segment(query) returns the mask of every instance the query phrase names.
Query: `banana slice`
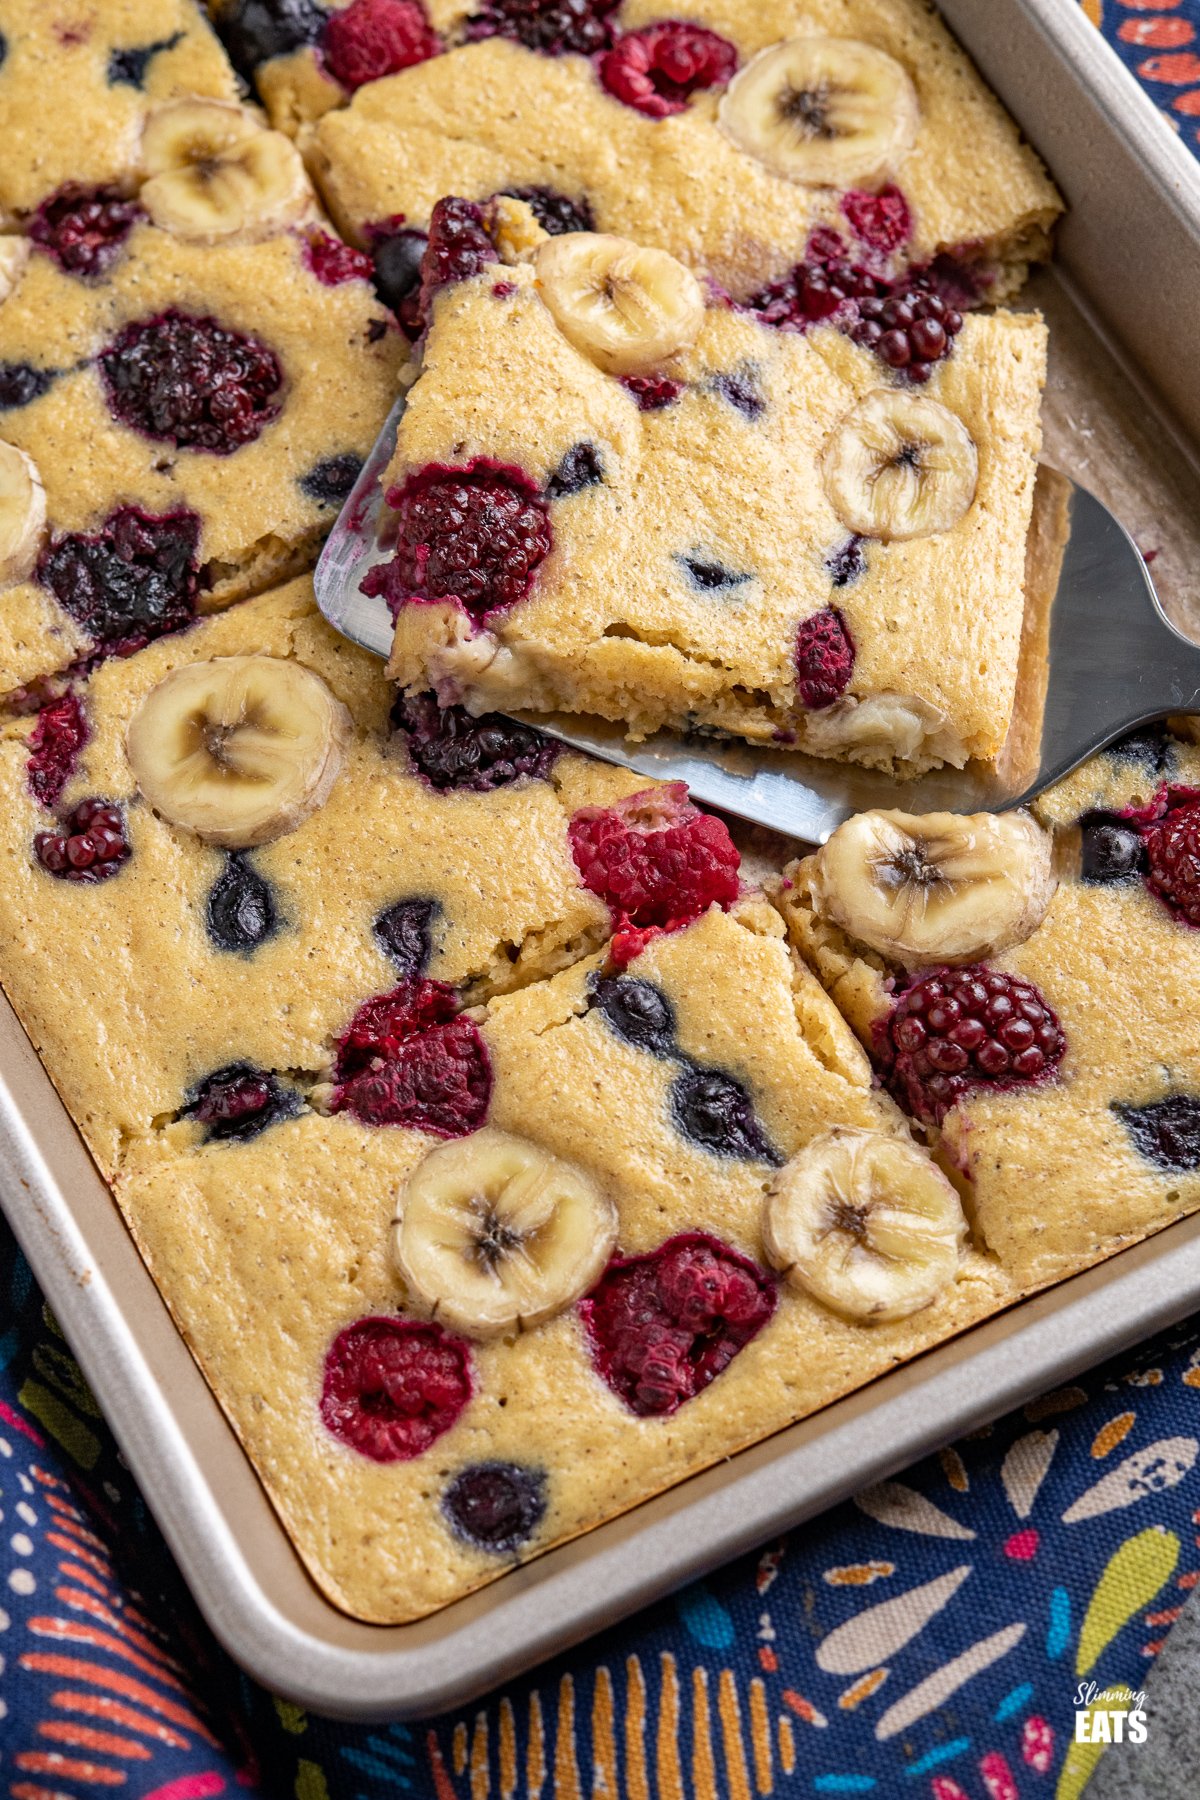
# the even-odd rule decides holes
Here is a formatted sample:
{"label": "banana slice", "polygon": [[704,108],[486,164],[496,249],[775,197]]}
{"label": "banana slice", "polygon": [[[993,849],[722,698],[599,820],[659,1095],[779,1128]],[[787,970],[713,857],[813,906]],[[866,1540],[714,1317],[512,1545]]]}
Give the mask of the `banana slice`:
{"label": "banana slice", "polygon": [[7,587],[27,579],[35,566],[45,529],[46,515],[46,496],[37,466],[25,452],[9,443],[0,440],[0,587]]}
{"label": "banana slice", "polygon": [[909,968],[926,964],[965,964],[1002,951],[1028,938],[1045,916],[1057,886],[1051,837],[1026,813],[960,815],[945,813],[918,816],[896,811],[875,811],[857,815],[836,829],[814,859],[813,893],[821,913],[863,944]]}
{"label": "banana slice", "polygon": [[12,236],[0,236],[0,304],[10,296],[19,283],[32,252],[32,244],[27,238]]}
{"label": "banana slice", "polygon": [[392,1257],[418,1309],[474,1337],[485,1338],[528,1328],[564,1310],[594,1284],[617,1242],[617,1217],[614,1205],[584,1172],[526,1140],[486,1126],[465,1139],[444,1144],[427,1156],[408,1180],[392,1230]]}
{"label": "banana slice", "polygon": [[312,208],[312,194],[299,153],[285,134],[266,130],[249,108],[215,100],[185,98],[159,106],[148,115],[142,138],[142,160],[147,175],[139,199],[154,224],[180,238],[199,243],[214,243],[234,238],[255,242],[288,227]]}
{"label": "banana slice", "polygon": [[149,692],[127,730],[126,750],[140,791],[158,814],[209,842],[228,848],[251,848],[292,832],[325,802],[342,766],[351,731],[350,715],[319,677],[300,664],[259,654],[197,662],[177,669]]}
{"label": "banana slice", "polygon": [[853,532],[887,541],[911,539],[951,530],[972,506],[978,482],[978,452],[963,420],[937,401],[898,390],[881,388],[869,392],[842,417],[823,449],[820,465],[826,494],[842,522]]}
{"label": "banana slice", "polygon": [[694,275],[668,253],[607,234],[576,232],[550,238],[539,247],[534,263],[539,291],[561,331],[576,348],[611,375],[633,375],[659,368],[676,352],[692,344],[700,332],[705,310],[703,293]]}
{"label": "banana slice", "polygon": [[825,187],[875,189],[892,178],[915,141],[920,114],[915,87],[903,67],[883,51],[855,39],[803,34],[760,52],[735,76],[718,108],[718,122],[726,137],[775,174],[799,184]]}
{"label": "banana slice", "polygon": [[928,1156],[906,1139],[847,1127],[835,1127],[811,1142],[780,1171],[768,1192],[762,1233],[768,1259],[794,1284],[845,1318],[881,1324],[904,1318],[926,1307],[955,1276],[968,1232],[957,1192]]}

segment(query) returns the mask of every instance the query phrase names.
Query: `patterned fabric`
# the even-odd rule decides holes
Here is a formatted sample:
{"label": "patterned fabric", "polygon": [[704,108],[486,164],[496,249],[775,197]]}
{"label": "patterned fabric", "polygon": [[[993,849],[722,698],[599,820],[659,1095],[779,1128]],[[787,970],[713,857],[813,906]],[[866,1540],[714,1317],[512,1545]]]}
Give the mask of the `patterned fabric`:
{"label": "patterned fabric", "polygon": [[[15,1243],[0,1224],[0,1800],[204,1800],[224,1794],[307,1800],[601,1800],[743,1800],[775,1794],[874,1795],[879,1800],[1077,1800],[1104,1747],[1073,1742],[1078,1690],[1135,1693],[1200,1573],[1200,1320],[1028,1407],[610,1633],[466,1713],[411,1726],[349,1728],[326,1722],[264,1692],[233,1668],[204,1627]],[[1200,149],[1200,0],[1080,0],[1192,147]]]}

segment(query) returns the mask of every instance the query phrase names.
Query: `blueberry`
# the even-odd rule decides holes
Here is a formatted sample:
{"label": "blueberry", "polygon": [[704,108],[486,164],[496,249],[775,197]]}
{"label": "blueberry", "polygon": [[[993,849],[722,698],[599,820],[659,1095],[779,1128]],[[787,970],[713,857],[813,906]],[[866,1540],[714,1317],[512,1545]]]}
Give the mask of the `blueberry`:
{"label": "blueberry", "polygon": [[319,504],[340,507],[348,497],[363,468],[363,458],[354,452],[347,452],[318,462],[298,483],[306,496]]}
{"label": "blueberry", "polygon": [[682,1136],[716,1155],[767,1162],[777,1167],[784,1161],[767,1139],[757,1119],[749,1093],[738,1079],[722,1071],[687,1065],[671,1084],[669,1103],[673,1123]]}
{"label": "blueberry", "polygon": [[1112,1109],[1122,1121],[1137,1151],[1159,1170],[1172,1173],[1194,1172],[1200,1168],[1200,1096],[1177,1094],[1142,1106],[1113,1103]]}
{"label": "blueberry", "polygon": [[149,63],[157,55],[174,49],[185,37],[184,31],[179,31],[171,36],[137,48],[115,49],[111,52],[107,67],[107,80],[110,85],[126,85],[139,90],[143,88]]}
{"label": "blueberry", "polygon": [[604,472],[602,456],[597,446],[586,442],[579,442],[565,453],[556,470],[547,483],[546,492],[549,498],[558,499],[570,496],[590,486],[602,483]]}
{"label": "blueberry", "polygon": [[491,1461],[465,1466],[451,1480],[442,1498],[442,1511],[455,1535],[473,1546],[498,1555],[511,1554],[529,1540],[542,1522],[547,1507],[546,1478],[542,1471],[503,1461]]}
{"label": "blueberry", "polygon": [[206,907],[206,927],[210,939],[218,949],[229,952],[249,954],[278,931],[279,921],[271,887],[241,854],[232,854],[210,891]]}
{"label": "blueberry", "polygon": [[326,10],[314,0],[228,0],[217,12],[215,28],[238,72],[249,82],[260,64],[316,42],[326,23]]}
{"label": "blueberry", "polygon": [[274,1075],[245,1063],[233,1063],[211,1073],[192,1090],[182,1114],[205,1126],[205,1141],[249,1141],[272,1125],[294,1117],[303,1109],[301,1099],[293,1088],[284,1086]]}
{"label": "blueberry", "polygon": [[741,369],[716,375],[711,383],[713,391],[752,422],[758,421],[765,409],[766,401],[758,385],[757,372],[753,365],[747,365]]}
{"label": "blueberry", "polygon": [[825,565],[835,588],[847,586],[861,578],[867,567],[867,560],[862,538],[855,534],[828,555]]}
{"label": "blueberry", "polygon": [[385,305],[399,315],[405,301],[415,296],[419,288],[422,261],[427,241],[426,234],[416,230],[405,229],[378,239],[373,248],[376,292]]}
{"label": "blueberry", "polygon": [[664,993],[648,981],[626,977],[593,977],[591,991],[595,1004],[616,1036],[627,1043],[661,1057],[673,1057],[676,1023],[674,1009]]}
{"label": "blueberry", "polygon": [[2,66],[7,57],[8,49],[7,37],[0,31],[0,66]]}
{"label": "blueberry", "polygon": [[700,591],[711,592],[734,589],[747,583],[752,579],[749,574],[730,570],[702,549],[679,554],[675,558],[693,587]]}
{"label": "blueberry", "polygon": [[431,932],[433,924],[441,911],[439,901],[416,898],[399,901],[382,911],[375,920],[373,930],[379,946],[395,965],[403,979],[416,979],[424,975],[432,954]]}
{"label": "blueberry", "polygon": [[1116,815],[1100,811],[1084,815],[1080,821],[1081,833],[1081,874],[1084,882],[1096,885],[1116,883],[1133,879],[1144,873],[1147,865],[1145,845],[1141,833],[1133,826]]}
{"label": "blueberry", "polygon": [[13,409],[26,406],[39,398],[48,391],[59,372],[55,370],[37,369],[27,364],[0,362],[0,409]]}
{"label": "blueberry", "polygon": [[1173,742],[1162,724],[1140,728],[1109,745],[1105,754],[1120,762],[1137,764],[1153,776],[1165,776],[1173,760]]}
{"label": "blueberry", "polygon": [[578,232],[590,232],[595,229],[593,213],[586,199],[575,201],[549,187],[528,187],[503,190],[505,195],[523,201],[528,204],[541,227],[552,236]]}

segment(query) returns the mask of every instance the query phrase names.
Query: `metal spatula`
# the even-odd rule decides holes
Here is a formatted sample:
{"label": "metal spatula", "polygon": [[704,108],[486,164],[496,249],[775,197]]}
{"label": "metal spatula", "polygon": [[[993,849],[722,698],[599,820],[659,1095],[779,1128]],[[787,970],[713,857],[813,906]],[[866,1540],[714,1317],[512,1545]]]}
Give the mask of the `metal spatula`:
{"label": "metal spatula", "polygon": [[[1124,732],[1174,713],[1200,712],[1200,647],[1181,635],[1164,616],[1144,561],[1123,527],[1093,495],[1050,470],[1039,478],[1041,521],[1050,551],[1046,601],[1038,620],[1027,620],[1014,728],[997,765],[940,770],[910,782],[803,754],[661,734],[637,744],[625,740],[619,726],[588,716],[515,715],[579,749],[660,780],[683,780],[698,800],[796,838],[820,844],[852,812],[888,806],[914,812],[999,810],[1028,800]],[[314,576],[318,605],[335,630],[382,657],[390,652],[393,625],[384,600],[364,597],[360,584],[368,569],[391,554],[377,542],[384,509],[382,477],[393,453],[404,398],[396,403],[323,551]]]}

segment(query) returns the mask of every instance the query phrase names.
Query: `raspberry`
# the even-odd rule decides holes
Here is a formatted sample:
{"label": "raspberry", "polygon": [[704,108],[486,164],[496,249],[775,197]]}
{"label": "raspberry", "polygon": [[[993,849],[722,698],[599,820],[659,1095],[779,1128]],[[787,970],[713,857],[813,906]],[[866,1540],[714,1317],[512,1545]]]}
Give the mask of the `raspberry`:
{"label": "raspberry", "polygon": [[715,903],[726,906],[738,897],[740,857],[723,822],[691,805],[685,784],[678,782],[628,795],[610,808],[584,807],[572,816],[568,829],[573,856],[584,886],[608,905],[617,934],[632,928],[672,931],[688,924]]}
{"label": "raspberry", "polygon": [[586,199],[575,201],[548,187],[533,186],[503,190],[505,195],[523,201],[529,205],[538,223],[552,236],[580,232],[591,232],[595,228],[592,210]]}
{"label": "raspberry", "polygon": [[662,409],[676,400],[683,390],[684,384],[669,378],[654,375],[620,376],[620,383],[634,398],[640,411],[650,411]]}
{"label": "raspberry", "polygon": [[473,1546],[500,1555],[511,1554],[534,1535],[546,1512],[546,1477],[541,1471],[506,1462],[493,1461],[470,1465],[457,1473],[448,1484],[442,1500],[442,1512],[456,1535]]}
{"label": "raspberry", "polygon": [[605,89],[620,101],[649,117],[659,119],[684,111],[691,94],[727,83],[737,67],[737,48],[716,33],[698,25],[677,21],[667,21],[623,34],[600,61],[600,80]]}
{"label": "raspberry", "polygon": [[642,1416],[671,1414],[719,1375],[771,1317],[776,1305],[775,1285],[747,1258],[709,1234],[688,1231],[669,1240],[646,1256],[613,1258],[593,1293],[582,1301],[579,1309],[597,1371],[632,1411]]}
{"label": "raspberry", "polygon": [[441,287],[471,278],[498,260],[497,251],[484,226],[482,208],[475,203],[452,196],[437,201],[431,217],[427,243],[422,257],[418,309],[421,320],[427,323],[433,296]]}
{"label": "raspberry", "polygon": [[234,0],[216,9],[214,25],[235,67],[249,83],[262,62],[287,55],[317,41],[325,27],[328,15],[320,0]]}
{"label": "raspberry", "polygon": [[229,855],[225,868],[214,883],[208,895],[205,918],[207,934],[216,948],[229,953],[249,954],[274,935],[280,924],[272,887],[240,852]]}
{"label": "raspberry", "polygon": [[1142,1106],[1114,1103],[1112,1109],[1123,1122],[1137,1151],[1157,1168],[1165,1172],[1189,1172],[1200,1169],[1200,1097],[1184,1094],[1177,1094]]}
{"label": "raspberry", "polygon": [[328,67],[342,86],[352,91],[370,82],[417,64],[437,54],[441,46],[418,0],[353,0],[349,6],[330,15],[323,32],[323,50]]}
{"label": "raspberry", "polygon": [[624,977],[607,977],[593,976],[590,983],[592,1000],[613,1033],[624,1042],[660,1057],[671,1058],[676,1054],[675,1045],[676,1021],[674,1009],[666,995],[649,981]]}
{"label": "raspberry", "polygon": [[1174,915],[1193,927],[1200,927],[1200,797],[1193,790],[1168,790],[1167,811],[1161,819],[1145,828],[1144,835],[1149,868],[1148,885]]}
{"label": "raspberry", "polygon": [[205,1141],[249,1141],[273,1124],[295,1117],[301,1109],[301,1102],[294,1089],[284,1087],[274,1075],[243,1063],[234,1063],[214,1072],[198,1084],[183,1113],[205,1127]]}
{"label": "raspberry", "polygon": [[69,185],[44,202],[29,222],[27,235],[57,262],[62,271],[90,280],[103,276],[115,261],[136,221],[143,215],[140,206],[112,187],[89,190]]}
{"label": "raspberry", "polygon": [[797,700],[808,710],[817,710],[829,706],[843,693],[852,676],[855,658],[855,646],[845,619],[838,608],[830,606],[803,620],[797,632],[795,659],[797,674]]}
{"label": "raspberry", "polygon": [[408,1461],[424,1452],[455,1423],[473,1394],[470,1346],[438,1325],[370,1315],[341,1330],[327,1353],[320,1406],[322,1421],[333,1436],[376,1462]]}
{"label": "raspberry", "polygon": [[397,1125],[447,1139],[467,1134],[483,1123],[490,1099],[492,1078],[488,1051],[474,1023],[460,1013],[455,992],[443,983],[406,981],[390,992],[363,1003],[336,1047],[332,1112],[348,1111],[365,1125]]}
{"label": "raspberry", "polygon": [[912,230],[912,218],[906,199],[897,187],[889,185],[874,193],[851,191],[842,196],[842,209],[856,238],[869,248],[884,256],[890,255],[909,240]]}
{"label": "raspberry", "polygon": [[890,1090],[912,1115],[925,1122],[940,1124],[947,1112],[965,1096],[978,1088],[1003,1089],[1045,1081],[1054,1074],[1066,1050],[1066,1040],[1060,1022],[1035,985],[1021,977],[980,964],[964,968],[935,968],[915,977],[899,995],[891,1013],[875,1026],[875,1052]]}
{"label": "raspberry", "polygon": [[80,754],[90,736],[82,701],[74,692],[69,691],[41,708],[28,741],[30,752],[26,765],[29,790],[40,806],[49,809],[54,806],[75,769]]}
{"label": "raspberry", "polygon": [[312,273],[323,285],[334,286],[353,280],[373,281],[376,267],[371,256],[344,243],[335,236],[320,230],[313,230],[304,237],[304,257]]}
{"label": "raspberry", "polygon": [[523,778],[547,779],[562,747],[528,727],[497,713],[474,717],[458,706],[440,708],[433,694],[402,695],[392,707],[392,725],[405,736],[408,755],[417,772],[438,792],[454,790],[489,792]]}
{"label": "raspberry", "polygon": [[688,1064],[672,1083],[669,1095],[669,1105],[672,1121],[680,1135],[715,1155],[781,1166],[783,1159],[768,1140],[756,1116],[750,1094],[740,1081],[724,1071]]}
{"label": "raspberry", "polygon": [[432,925],[441,912],[439,902],[431,899],[410,899],[397,902],[379,913],[374,922],[373,934],[379,946],[395,965],[398,973],[406,981],[416,980],[424,974],[432,953],[431,934]]}
{"label": "raspberry", "polygon": [[131,854],[121,809],[99,798],[83,801],[62,821],[60,830],[38,832],[33,840],[36,859],[46,871],[60,879],[91,884],[105,880],[116,874]]}
{"label": "raspberry", "polygon": [[126,655],[162,635],[180,629],[194,618],[199,582],[195,558],[201,530],[199,517],[190,512],[155,517],[135,507],[123,507],[111,513],[97,535],[71,534],[54,539],[43,552],[37,568],[37,581],[49,588],[66,611],[106,655]]}
{"label": "raspberry", "polygon": [[152,439],[187,448],[227,454],[254,440],[279,413],[283,371],[272,349],[255,337],[222,327],[214,318],[193,316],[171,308],[167,313],[129,324],[99,356],[110,410],[118,421]]}
{"label": "raspberry", "polygon": [[468,19],[466,35],[471,41],[498,35],[519,42],[528,49],[550,55],[574,53],[589,56],[606,49],[613,43],[614,27],[610,18],[620,0],[485,0],[482,10]]}
{"label": "raspberry", "polygon": [[1081,878],[1087,884],[1100,885],[1127,881],[1147,872],[1148,864],[1142,833],[1136,826],[1116,815],[1104,812],[1092,812],[1081,818]]}
{"label": "raspberry", "polygon": [[386,500],[397,516],[395,556],[371,570],[361,585],[363,593],[384,596],[395,617],[403,605],[416,601],[453,601],[479,621],[526,598],[537,570],[553,545],[547,501],[523,470],[478,457],[461,468],[431,464],[409,476],[402,486],[389,491]]}
{"label": "raspberry", "polygon": [[321,505],[340,507],[348,497],[362,471],[363,459],[357,452],[347,452],[324,460],[314,466],[298,483],[306,496]]}
{"label": "raspberry", "polygon": [[0,410],[9,410],[26,406],[44,395],[57,377],[59,371],[35,368],[25,363],[0,362]]}

